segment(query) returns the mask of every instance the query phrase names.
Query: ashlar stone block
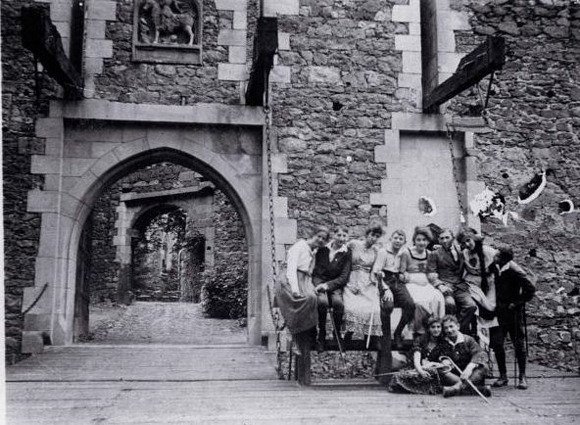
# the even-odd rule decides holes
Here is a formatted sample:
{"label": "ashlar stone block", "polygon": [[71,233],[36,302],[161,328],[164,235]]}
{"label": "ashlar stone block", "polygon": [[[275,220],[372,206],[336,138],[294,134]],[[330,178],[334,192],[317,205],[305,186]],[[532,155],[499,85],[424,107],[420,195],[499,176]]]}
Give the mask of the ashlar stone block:
{"label": "ashlar stone block", "polygon": [[298,15],[300,10],[299,0],[264,0],[263,4],[264,10],[263,9],[264,16],[269,17],[275,17],[278,15]]}
{"label": "ashlar stone block", "polygon": [[395,35],[395,49],[403,51],[410,51],[421,52],[421,39],[420,35]]}
{"label": "ashlar stone block", "polygon": [[216,10],[226,10],[243,11],[247,10],[247,0],[215,0]]}
{"label": "ashlar stone block", "polygon": [[221,29],[218,36],[218,45],[235,46],[246,46],[246,31],[237,29]]}
{"label": "ashlar stone block", "polygon": [[87,14],[88,20],[107,20],[114,21],[116,18],[116,9],[117,3],[114,1],[92,1],[88,3],[88,12]]}
{"label": "ashlar stone block", "polygon": [[270,77],[270,81],[274,83],[284,83],[288,84],[291,83],[291,67],[287,66],[277,65],[273,67]]}
{"label": "ashlar stone block", "polygon": [[295,243],[297,239],[297,221],[293,219],[285,218],[275,218],[275,233],[276,243],[289,245]]}
{"label": "ashlar stone block", "polygon": [[88,39],[86,45],[86,49],[85,54],[87,58],[111,58],[113,54],[113,40]]}
{"label": "ashlar stone block", "polygon": [[225,81],[243,81],[247,79],[247,73],[245,64],[241,64],[220,63],[218,66],[218,79]]}
{"label": "ashlar stone block", "polygon": [[394,5],[392,12],[392,20],[395,22],[411,22],[420,23],[420,0],[409,0],[409,5]]}
{"label": "ashlar stone block", "polygon": [[229,47],[228,56],[228,60],[230,63],[234,63],[245,64],[246,62],[247,57],[246,52],[246,47],[240,46],[231,46]]}
{"label": "ashlar stone block", "polygon": [[285,32],[278,32],[278,50],[290,50],[290,34]]}
{"label": "ashlar stone block", "polygon": [[233,18],[233,29],[244,30],[248,29],[247,28],[247,13],[244,9],[243,11],[234,11]]}

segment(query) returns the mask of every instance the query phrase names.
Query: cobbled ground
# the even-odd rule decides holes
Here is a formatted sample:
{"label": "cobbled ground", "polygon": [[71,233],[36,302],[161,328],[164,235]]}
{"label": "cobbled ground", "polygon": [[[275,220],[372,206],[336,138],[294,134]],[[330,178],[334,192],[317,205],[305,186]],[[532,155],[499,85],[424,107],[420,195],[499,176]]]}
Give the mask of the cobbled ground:
{"label": "cobbled ground", "polygon": [[213,319],[204,316],[201,304],[164,302],[137,302],[129,306],[96,305],[91,307],[90,318],[91,333],[85,342],[108,344],[182,344],[203,345],[226,344],[246,344],[247,336],[246,328],[241,326],[239,320]]}

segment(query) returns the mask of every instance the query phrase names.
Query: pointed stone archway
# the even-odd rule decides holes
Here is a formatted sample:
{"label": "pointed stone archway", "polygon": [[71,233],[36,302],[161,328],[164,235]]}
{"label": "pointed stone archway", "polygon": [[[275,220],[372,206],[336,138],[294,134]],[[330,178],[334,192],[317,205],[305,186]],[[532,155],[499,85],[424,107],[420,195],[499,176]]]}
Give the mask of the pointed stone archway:
{"label": "pointed stone archway", "polygon": [[[25,316],[25,329],[23,335],[23,352],[40,352],[44,341],[57,345],[72,343],[73,337],[78,251],[82,231],[95,200],[106,186],[133,170],[158,162],[170,162],[185,166],[206,176],[226,195],[239,214],[245,229],[248,248],[248,343],[259,345],[272,329],[267,307],[266,286],[271,279],[271,261],[268,216],[268,190],[263,173],[265,162],[262,134],[263,112],[257,107],[210,105],[183,106],[136,105],[94,100],[65,104],[53,102],[49,118],[37,120],[37,136],[46,138],[46,154],[32,157],[32,173],[45,175],[44,189],[30,191],[27,211],[41,213],[41,236],[35,271],[35,286],[25,289],[23,306],[35,305]],[[277,244],[277,258],[283,258],[285,245],[293,243],[296,238],[296,222],[287,217],[286,199],[275,197],[274,203]],[[277,154],[273,160],[275,173],[286,172],[285,157]]]}

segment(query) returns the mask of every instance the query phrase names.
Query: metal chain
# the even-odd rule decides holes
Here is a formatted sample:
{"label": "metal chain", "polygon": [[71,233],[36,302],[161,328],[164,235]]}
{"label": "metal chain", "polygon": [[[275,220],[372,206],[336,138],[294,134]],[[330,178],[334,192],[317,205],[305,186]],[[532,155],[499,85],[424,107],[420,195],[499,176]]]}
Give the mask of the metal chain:
{"label": "metal chain", "polygon": [[447,131],[448,145],[450,152],[452,164],[452,168],[453,176],[460,212],[460,222],[462,225],[466,223],[466,218],[467,210],[464,204],[464,200],[461,192],[461,188],[459,178],[459,174],[455,155],[454,146],[454,136],[455,132],[450,128],[450,124],[448,122],[446,125]]}
{"label": "metal chain", "polygon": [[[271,254],[272,280],[274,283],[278,276],[277,260],[276,255],[275,231],[274,216],[274,193],[272,157],[273,153],[271,133],[271,109],[267,103],[263,108],[265,119],[265,136],[267,160],[268,196],[269,221],[270,227]],[[273,305],[272,289],[272,285],[268,285],[267,290],[267,294],[270,312],[273,323],[275,327],[276,337],[276,370],[280,379],[284,379],[282,368],[282,359],[281,332],[285,326],[281,326],[280,310]]]}

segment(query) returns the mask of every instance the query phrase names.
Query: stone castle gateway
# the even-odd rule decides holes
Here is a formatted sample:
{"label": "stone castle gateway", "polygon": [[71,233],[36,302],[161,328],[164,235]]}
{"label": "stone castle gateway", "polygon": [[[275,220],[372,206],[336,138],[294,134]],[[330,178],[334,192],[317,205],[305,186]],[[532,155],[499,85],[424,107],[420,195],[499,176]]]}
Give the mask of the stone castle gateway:
{"label": "stone castle gateway", "polygon": [[[248,327],[250,344],[260,344],[272,329],[265,290],[271,278],[263,109],[244,104],[253,59],[252,52],[257,16],[278,17],[278,54],[269,82],[272,117],[276,257],[283,260],[285,248],[315,224],[345,224],[358,236],[370,218],[383,218],[388,229],[402,227],[409,232],[416,223],[457,227],[461,208],[470,226],[480,227],[479,219],[468,211],[468,203],[486,187],[505,196],[508,208],[519,217],[505,224],[492,219],[480,224],[489,241],[514,244],[519,261],[542,276],[530,334],[541,358],[555,358],[561,353],[573,363],[572,340],[579,328],[572,300],[554,293],[561,286],[568,292],[574,288],[580,256],[574,237],[579,228],[577,213],[561,215],[556,206],[567,198],[578,203],[578,69],[571,60],[578,37],[578,10],[571,2],[542,2],[532,9],[523,4],[480,1],[418,1],[204,0],[184,10],[175,28],[160,27],[157,43],[149,14],[138,1],[102,0],[68,2],[45,0],[71,62],[80,64],[83,100],[67,100],[46,74],[43,88],[36,76],[33,57],[21,46],[20,6],[36,2],[3,1],[3,77],[6,244],[15,248],[6,251],[7,334],[10,353],[38,352],[44,343],[67,344],[74,339],[74,306],[79,238],[99,190],[137,167],[161,161],[178,163],[205,174],[226,194],[244,221],[249,255]],[[439,115],[422,113],[424,78],[441,83],[454,73],[461,58],[490,34],[504,35],[509,49],[505,69],[495,77],[487,111],[488,123],[465,112],[477,96],[468,92],[446,104]],[[543,195],[531,205],[517,204],[517,189],[541,169],[551,171]],[[423,64],[425,27],[436,36],[428,50],[438,60]],[[417,207],[421,198],[428,198],[437,211],[428,216]],[[429,28],[421,14],[421,3],[432,8]],[[193,30],[192,46],[187,38],[188,24]]]}

